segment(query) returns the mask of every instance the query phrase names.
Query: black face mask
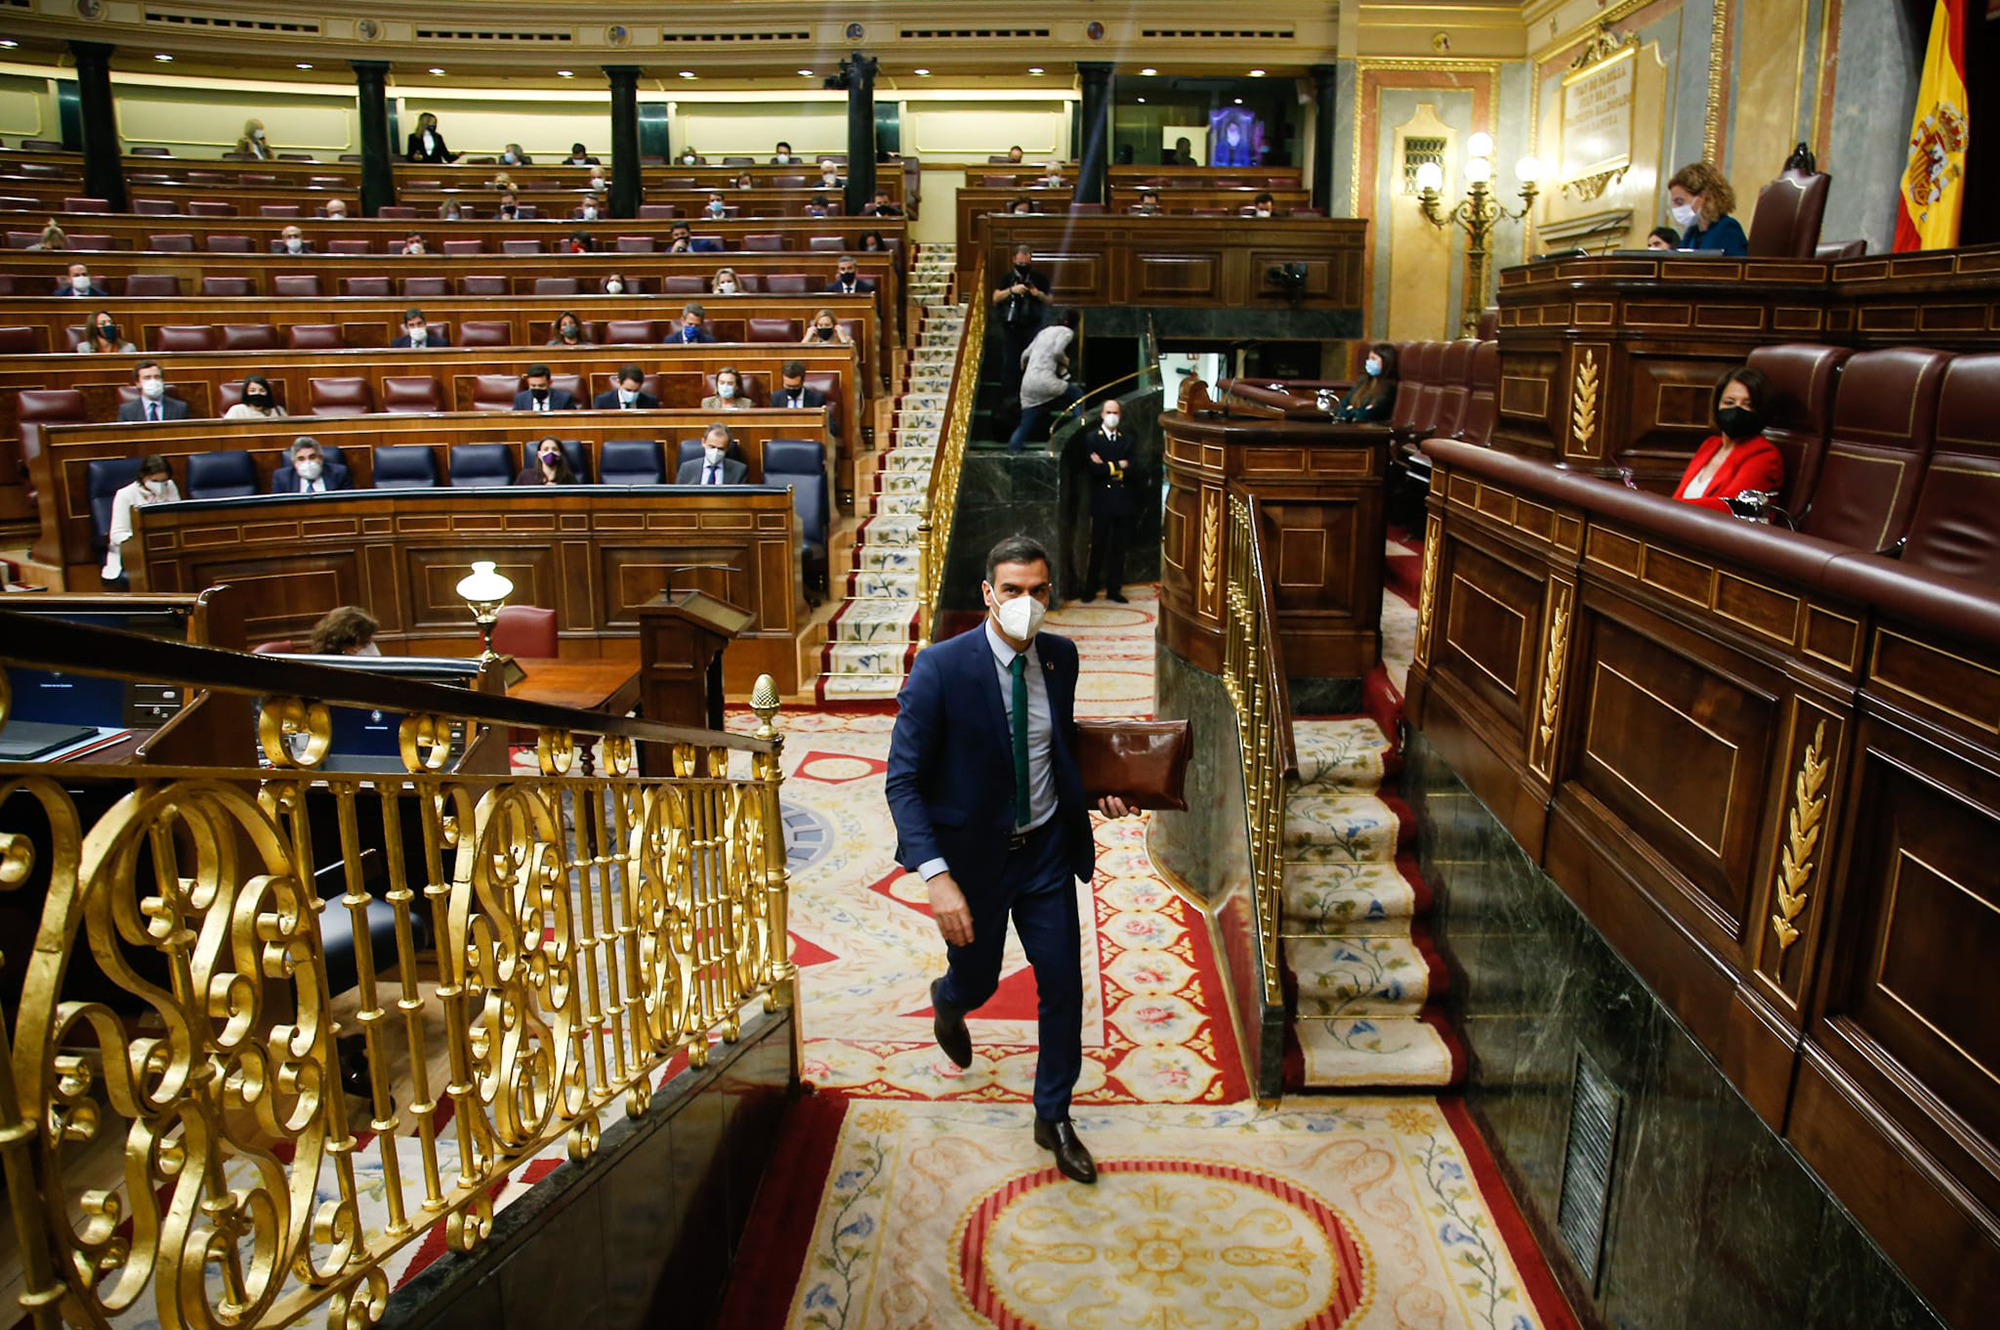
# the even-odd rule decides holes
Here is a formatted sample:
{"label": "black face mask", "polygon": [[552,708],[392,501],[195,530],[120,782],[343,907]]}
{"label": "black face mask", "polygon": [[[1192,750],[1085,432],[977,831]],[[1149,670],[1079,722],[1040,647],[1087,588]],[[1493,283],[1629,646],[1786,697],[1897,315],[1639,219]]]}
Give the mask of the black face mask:
{"label": "black face mask", "polygon": [[573,325],[564,325],[560,331],[562,337],[566,340],[574,340],[579,334],[579,329]]}
{"label": "black face mask", "polygon": [[530,389],[533,400],[540,402],[548,400],[550,391],[548,388],[539,387]]}
{"label": "black face mask", "polygon": [[260,393],[245,393],[242,399],[246,405],[256,409],[269,409],[272,399],[268,394]]}
{"label": "black face mask", "polygon": [[96,331],[98,337],[114,343],[120,341],[120,330],[116,324],[103,324],[98,327]]}
{"label": "black face mask", "polygon": [[830,328],[819,328],[815,330],[818,336],[822,340],[831,340],[835,335],[836,329]]}
{"label": "black face mask", "polygon": [[1749,439],[1761,433],[1765,422],[1761,413],[1751,408],[1725,407],[1717,411],[1717,423],[1724,435],[1733,440]]}

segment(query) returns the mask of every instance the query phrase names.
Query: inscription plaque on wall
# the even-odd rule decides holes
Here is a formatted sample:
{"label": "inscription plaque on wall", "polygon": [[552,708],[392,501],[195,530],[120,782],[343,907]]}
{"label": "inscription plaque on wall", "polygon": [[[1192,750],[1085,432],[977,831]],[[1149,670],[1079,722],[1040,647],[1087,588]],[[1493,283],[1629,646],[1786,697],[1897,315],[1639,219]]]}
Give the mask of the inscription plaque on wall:
{"label": "inscription plaque on wall", "polygon": [[1633,103],[1637,45],[1626,45],[1602,59],[1581,67],[1563,78],[1560,179],[1566,189],[1574,185],[1584,198],[1596,198],[1613,178],[1623,173],[1631,161]]}

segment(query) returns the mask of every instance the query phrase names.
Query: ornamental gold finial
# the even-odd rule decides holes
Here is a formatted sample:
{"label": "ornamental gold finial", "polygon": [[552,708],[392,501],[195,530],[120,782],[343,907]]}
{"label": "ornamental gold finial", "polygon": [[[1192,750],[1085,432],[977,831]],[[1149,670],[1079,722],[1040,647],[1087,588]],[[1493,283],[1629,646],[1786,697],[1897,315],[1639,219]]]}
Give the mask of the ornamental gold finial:
{"label": "ornamental gold finial", "polygon": [[750,707],[759,718],[760,724],[754,735],[760,739],[769,740],[777,737],[777,732],[773,719],[780,706],[780,699],[773,677],[768,674],[761,674],[755,682],[750,697]]}

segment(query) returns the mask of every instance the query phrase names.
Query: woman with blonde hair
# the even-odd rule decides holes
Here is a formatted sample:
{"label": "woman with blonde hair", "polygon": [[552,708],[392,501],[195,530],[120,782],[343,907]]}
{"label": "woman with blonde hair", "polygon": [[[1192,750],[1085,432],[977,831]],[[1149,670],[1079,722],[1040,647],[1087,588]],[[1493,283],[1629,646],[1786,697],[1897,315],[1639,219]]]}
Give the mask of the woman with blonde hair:
{"label": "woman with blonde hair", "polygon": [[37,240],[25,248],[32,251],[65,251],[68,247],[66,234],[58,223],[52,218],[42,230]]}
{"label": "woman with blonde hair", "polygon": [[1707,162],[1696,162],[1684,166],[1671,177],[1668,187],[1669,203],[1675,225],[1681,229],[1680,248],[1684,250],[1715,251],[1729,257],[1748,256],[1747,237],[1742,227],[1731,214],[1736,200],[1733,190],[1723,173]]}
{"label": "woman with blonde hair", "polygon": [[260,120],[252,118],[245,121],[243,134],[236,148],[238,154],[245,154],[260,160],[271,160],[274,155],[266,140],[265,128]]}
{"label": "woman with blonde hair", "polygon": [[711,289],[714,294],[725,295],[740,293],[742,288],[738,275],[732,267],[724,266],[717,270],[712,280]]}
{"label": "woman with blonde hair", "polygon": [[831,309],[821,307],[814,315],[802,341],[805,345],[818,345],[827,343],[852,344],[852,336],[839,326],[837,318]]}

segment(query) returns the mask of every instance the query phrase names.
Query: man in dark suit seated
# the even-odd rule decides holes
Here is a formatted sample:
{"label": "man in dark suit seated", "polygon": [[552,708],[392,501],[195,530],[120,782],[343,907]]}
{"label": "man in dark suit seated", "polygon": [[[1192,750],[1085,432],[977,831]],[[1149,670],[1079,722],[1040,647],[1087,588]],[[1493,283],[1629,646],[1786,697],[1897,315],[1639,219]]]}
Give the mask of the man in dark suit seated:
{"label": "man in dark suit seated", "polygon": [[839,258],[836,276],[825,289],[827,293],[850,294],[871,292],[876,288],[871,280],[858,278],[856,259],[850,255],[843,255]]}
{"label": "man in dark suit seated", "polygon": [[344,465],[325,461],[319,442],[310,436],[299,436],[290,449],[290,465],[280,467],[274,472],[270,492],[275,495],[318,493],[348,490],[352,488],[350,473]]}
{"label": "man in dark suit seated", "polygon": [[659,408],[658,397],[643,391],[644,371],[637,365],[627,365],[619,369],[616,388],[596,395],[593,400],[593,410],[649,410]]}
{"label": "man in dark suit seated", "polygon": [[140,390],[140,400],[121,404],[116,415],[119,422],[151,422],[181,420],[190,417],[190,407],[184,400],[167,395],[164,373],[157,361],[145,360],[135,366],[134,379]]}
{"label": "man in dark suit seated", "polygon": [[705,325],[706,313],[701,304],[691,302],[683,307],[680,325],[665,339],[670,343],[713,343],[718,339]]}
{"label": "man in dark suit seated", "polygon": [[60,296],[107,298],[108,293],[94,285],[87,263],[76,262],[69,265],[67,277],[58,282],[53,294]]}
{"label": "man in dark suit seated", "polygon": [[779,141],[775,146],[774,154],[770,160],[772,165],[782,165],[787,166],[797,164],[799,160],[793,153],[791,145],[784,141]]}
{"label": "man in dark suit seated", "polygon": [[732,446],[730,431],[718,422],[705,431],[703,455],[689,460],[680,466],[676,478],[676,484],[706,486],[739,485],[747,482],[747,465],[726,455]]}
{"label": "man in dark suit seated", "polygon": [[449,346],[448,336],[442,330],[431,330],[428,326],[426,317],[420,308],[413,307],[406,310],[403,319],[404,333],[392,340],[391,349],[420,349]]}
{"label": "man in dark suit seated", "polygon": [[542,413],[577,409],[578,405],[568,390],[553,389],[551,372],[545,364],[533,364],[526,371],[527,387],[517,393],[513,406],[514,410]]}
{"label": "man in dark suit seated", "polygon": [[815,409],[826,407],[827,399],[823,392],[805,385],[806,367],[802,361],[794,360],[786,363],[782,370],[781,388],[772,395],[771,404],[772,408]]}
{"label": "man in dark suit seated", "polygon": [[587,153],[585,145],[579,142],[573,144],[570,154],[565,163],[574,166],[593,166],[601,164],[600,159]]}
{"label": "man in dark suit seated", "polygon": [[[887,761],[886,798],[897,831],[896,862],[924,879],[931,913],[947,946],[947,972],[929,986],[939,1048],[961,1069],[972,1064],[972,1044],[964,1018],[994,995],[1000,978],[1010,917],[1033,971],[1039,1004],[1039,1053],[1033,1089],[1035,1142],[1053,1153],[1060,1173],[1083,1184],[1096,1181],[1094,1162],[1070,1120],[1070,1101],[1082,1064],[1083,991],[1077,881],[1091,878],[1096,850],[1079,763],[1075,716],[1080,654],[1072,640],[1039,630],[1052,591],[1049,556],[1042,544],[1019,534],[1002,540],[988,553],[983,593],[989,614],[982,625],[919,652],[902,692]],[[1105,796],[1096,806],[1108,818],[1131,811],[1119,797]]]}
{"label": "man in dark suit seated", "polygon": [[281,252],[295,255],[316,253],[313,244],[303,236],[302,229],[294,223],[283,228],[281,235]]}
{"label": "man in dark suit seated", "polygon": [[889,189],[878,187],[874,192],[873,201],[863,207],[863,214],[884,217],[901,217],[905,214],[902,209],[891,201]]}
{"label": "man in dark suit seated", "polygon": [[692,246],[691,226],[684,222],[676,222],[671,226],[668,253],[682,253],[691,252]]}

